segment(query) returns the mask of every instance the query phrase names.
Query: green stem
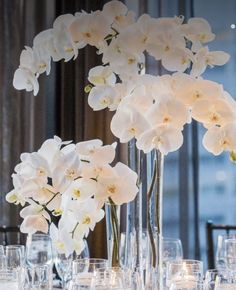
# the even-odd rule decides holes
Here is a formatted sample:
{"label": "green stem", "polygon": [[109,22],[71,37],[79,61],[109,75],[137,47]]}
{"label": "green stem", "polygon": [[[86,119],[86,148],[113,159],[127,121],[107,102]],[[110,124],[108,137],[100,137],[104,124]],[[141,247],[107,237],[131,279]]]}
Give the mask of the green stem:
{"label": "green stem", "polygon": [[119,229],[119,224],[117,215],[116,206],[112,200],[113,199],[109,198],[109,201],[111,209],[111,220],[113,235],[113,239],[112,258],[112,267],[116,267],[119,266],[119,242],[120,238]]}
{"label": "green stem", "polygon": [[51,201],[59,194],[61,193],[59,192],[58,192],[55,194],[54,195],[44,206],[45,209],[49,203],[50,204]]}
{"label": "green stem", "polygon": [[152,251],[152,266],[155,267],[156,265],[157,258],[156,251],[154,236],[152,227],[151,222],[150,204],[150,202],[156,179],[157,167],[157,160],[155,160],[154,169],[154,170],[151,183],[149,190],[147,194],[148,200],[147,198],[148,202],[147,220],[148,224],[148,232],[150,240]]}

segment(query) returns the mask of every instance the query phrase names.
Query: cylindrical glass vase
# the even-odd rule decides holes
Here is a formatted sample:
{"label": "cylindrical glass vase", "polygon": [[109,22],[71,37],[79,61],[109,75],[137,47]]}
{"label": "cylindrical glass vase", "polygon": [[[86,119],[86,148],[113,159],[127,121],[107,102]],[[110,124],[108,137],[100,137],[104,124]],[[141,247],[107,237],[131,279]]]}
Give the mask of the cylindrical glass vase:
{"label": "cylindrical glass vase", "polygon": [[162,275],[162,222],[163,190],[163,172],[164,160],[163,156],[159,151],[155,150],[148,154],[145,154],[136,149],[135,141],[131,141],[129,144],[128,163],[130,167],[138,173],[139,192],[135,200],[127,205],[126,216],[126,234],[124,266],[140,271],[146,289],[155,289],[162,290],[163,288]]}

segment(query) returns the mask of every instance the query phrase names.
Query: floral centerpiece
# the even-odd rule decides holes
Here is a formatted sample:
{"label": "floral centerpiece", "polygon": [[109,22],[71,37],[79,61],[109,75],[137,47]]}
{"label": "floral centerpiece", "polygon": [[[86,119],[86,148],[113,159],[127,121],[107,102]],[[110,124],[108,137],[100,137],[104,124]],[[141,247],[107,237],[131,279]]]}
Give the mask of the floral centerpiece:
{"label": "floral centerpiece", "polygon": [[[6,197],[8,202],[17,204],[21,204],[23,208],[20,213],[23,220],[20,228],[22,232],[32,234],[38,231],[46,233],[49,231],[53,242],[59,252],[63,252],[68,255],[74,251],[80,254],[84,247],[83,239],[87,237],[89,233],[104,216],[104,212],[103,207],[104,203],[110,203],[114,205],[119,205],[129,202],[134,199],[138,191],[137,184],[137,174],[124,164],[119,162],[115,166],[111,166],[115,156],[116,143],[103,146],[102,141],[97,139],[74,144],[69,141],[63,142],[60,138],[55,136],[53,139],[49,139],[45,141],[37,152],[25,153],[21,154],[21,162],[15,168],[15,172],[12,176],[13,180],[14,188]],[[60,216],[58,226],[51,222],[53,216]]]}
{"label": "floral centerpiece", "polygon": [[[223,51],[210,51],[207,45],[216,38],[208,22],[201,18],[191,18],[185,21],[184,17],[160,18],[153,18],[146,14],[136,18],[134,13],[127,8],[122,2],[115,0],[105,4],[102,9],[88,13],[84,11],[60,16],[53,22],[53,27],[38,34],[34,39],[32,47],[25,47],[20,56],[20,65],[14,74],[13,84],[16,89],[25,89],[37,95],[39,88],[38,78],[43,73],[49,74],[51,61],[63,61],[75,60],[79,55],[79,50],[88,45],[95,46],[102,59],[102,64],[91,69],[88,76],[89,84],[84,88],[88,95],[88,103],[95,110],[108,109],[115,112],[111,122],[111,129],[113,133],[120,141],[125,143],[134,140],[140,157],[140,150],[146,154],[156,149],[155,167],[152,180],[148,188],[148,201],[147,205],[148,217],[155,215],[158,221],[159,237],[161,241],[161,209],[154,214],[150,211],[154,208],[148,203],[154,200],[157,208],[162,202],[161,193],[162,189],[161,174],[162,170],[158,163],[163,164],[163,156],[180,148],[183,142],[183,127],[194,119],[202,124],[207,129],[203,139],[203,144],[207,150],[216,155],[226,151],[236,150],[236,103],[229,93],[225,91],[222,85],[213,81],[203,79],[202,75],[207,67],[211,67],[224,65],[231,57]],[[145,53],[155,58],[170,73],[159,76],[145,74]],[[155,261],[155,241],[152,234],[153,228],[149,222],[150,241],[153,251],[153,261]],[[152,198],[157,180],[157,188],[158,196]],[[140,190],[138,200],[138,207],[142,202],[142,194]],[[142,227],[142,214],[140,214],[139,227]],[[161,258],[161,245],[158,251]],[[139,184],[144,179],[139,177]]]}

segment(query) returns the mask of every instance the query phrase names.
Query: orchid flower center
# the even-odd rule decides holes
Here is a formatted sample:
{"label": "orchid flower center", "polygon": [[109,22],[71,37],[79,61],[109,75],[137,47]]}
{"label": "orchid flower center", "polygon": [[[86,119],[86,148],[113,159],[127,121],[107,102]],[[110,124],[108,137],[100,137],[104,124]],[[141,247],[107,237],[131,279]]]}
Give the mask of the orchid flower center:
{"label": "orchid flower center", "polygon": [[83,220],[82,224],[87,224],[87,225],[91,223],[91,218],[88,216],[86,216]]}

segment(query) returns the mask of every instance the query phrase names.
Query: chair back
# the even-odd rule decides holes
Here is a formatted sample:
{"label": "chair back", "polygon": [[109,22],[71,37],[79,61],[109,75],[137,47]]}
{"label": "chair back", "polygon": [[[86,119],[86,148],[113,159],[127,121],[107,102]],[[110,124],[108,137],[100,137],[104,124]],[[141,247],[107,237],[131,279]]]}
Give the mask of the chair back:
{"label": "chair back", "polygon": [[207,253],[208,269],[215,269],[215,261],[214,242],[214,232],[219,231],[224,231],[226,235],[229,235],[232,230],[236,230],[236,225],[229,225],[215,224],[214,225],[212,221],[208,221],[206,224],[206,228],[207,246]]}

